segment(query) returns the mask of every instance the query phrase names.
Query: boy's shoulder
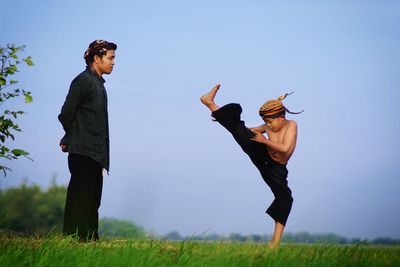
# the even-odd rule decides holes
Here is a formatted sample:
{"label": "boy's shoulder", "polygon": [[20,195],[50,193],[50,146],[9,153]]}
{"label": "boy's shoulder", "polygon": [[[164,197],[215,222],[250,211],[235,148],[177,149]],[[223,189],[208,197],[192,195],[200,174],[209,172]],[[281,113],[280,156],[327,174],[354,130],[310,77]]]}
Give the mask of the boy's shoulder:
{"label": "boy's shoulder", "polygon": [[296,135],[298,130],[297,122],[294,120],[290,120],[289,125],[292,130],[290,131],[293,131]]}
{"label": "boy's shoulder", "polygon": [[294,120],[287,120],[287,128],[293,128],[291,129],[297,130],[297,122]]}

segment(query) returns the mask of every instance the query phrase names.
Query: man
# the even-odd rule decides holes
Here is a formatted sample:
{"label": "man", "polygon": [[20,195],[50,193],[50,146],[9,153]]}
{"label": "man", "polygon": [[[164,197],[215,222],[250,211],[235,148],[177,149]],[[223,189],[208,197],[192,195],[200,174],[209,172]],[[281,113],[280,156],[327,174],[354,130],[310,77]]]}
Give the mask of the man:
{"label": "man", "polygon": [[64,225],[63,232],[67,235],[77,235],[82,241],[98,239],[98,211],[101,201],[103,178],[103,169],[109,171],[109,130],[107,104],[107,96],[102,75],[111,73],[114,66],[115,52],[117,48],[116,44],[102,40],[96,40],[90,44],[84,55],[87,66],[85,71],[79,74],[72,82],[58,118],[65,131],[65,135],[61,140],[60,145],[63,152],[68,152],[68,165],[71,176],[67,192],[64,216]]}
{"label": "man", "polygon": [[[279,247],[285,224],[289,215],[293,201],[290,188],[288,186],[286,178],[288,173],[286,165],[293,153],[296,145],[297,135],[297,125],[295,121],[288,120],[284,117],[286,112],[292,113],[285,108],[281,102],[288,94],[275,100],[269,100],[262,106],[259,113],[265,124],[254,128],[247,128],[244,123],[240,118],[242,110],[240,105],[231,103],[220,108],[214,101],[216,94],[220,87],[218,83],[211,91],[201,97],[201,102],[212,112],[212,116],[217,121],[231,133],[236,141],[250,158],[261,174],[264,180],[271,189],[275,197],[275,199],[266,212],[275,220],[275,228],[273,237],[269,244],[270,248],[275,248]],[[267,138],[262,134],[266,132],[269,138]]]}

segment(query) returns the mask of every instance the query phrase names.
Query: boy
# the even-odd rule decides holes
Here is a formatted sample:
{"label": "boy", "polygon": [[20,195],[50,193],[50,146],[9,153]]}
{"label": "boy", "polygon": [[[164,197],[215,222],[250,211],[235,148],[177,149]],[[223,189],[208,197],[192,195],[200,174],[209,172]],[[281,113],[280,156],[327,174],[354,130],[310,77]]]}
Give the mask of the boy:
{"label": "boy", "polygon": [[109,130],[107,104],[107,95],[102,76],[112,72],[114,64],[116,44],[102,40],[96,40],[91,43],[85,53],[84,58],[87,66],[85,71],[81,73],[72,81],[69,91],[58,118],[65,131],[65,136],[60,140],[60,145],[63,152],[68,152],[68,165],[71,177],[68,187],[65,207],[63,232],[67,235],[77,234],[81,241],[98,240],[98,210],[100,206],[103,181],[103,168],[109,171]]}
{"label": "boy", "polygon": [[[250,158],[261,174],[264,180],[271,189],[275,197],[274,200],[266,212],[275,220],[275,227],[273,237],[269,244],[269,248],[278,248],[280,243],[285,225],[290,212],[293,201],[290,188],[288,187],[286,178],[288,173],[286,166],[295,149],[297,137],[297,125],[295,121],[288,120],[284,117],[286,112],[297,114],[286,109],[281,102],[288,94],[275,100],[269,100],[261,107],[259,113],[265,124],[250,129],[245,126],[244,122],[240,120],[240,115],[242,110],[240,105],[231,103],[220,108],[214,101],[215,96],[221,85],[217,84],[211,91],[201,97],[201,101],[212,113],[212,117],[217,121],[231,133],[236,141]],[[265,132],[268,136],[268,139],[263,135]]]}

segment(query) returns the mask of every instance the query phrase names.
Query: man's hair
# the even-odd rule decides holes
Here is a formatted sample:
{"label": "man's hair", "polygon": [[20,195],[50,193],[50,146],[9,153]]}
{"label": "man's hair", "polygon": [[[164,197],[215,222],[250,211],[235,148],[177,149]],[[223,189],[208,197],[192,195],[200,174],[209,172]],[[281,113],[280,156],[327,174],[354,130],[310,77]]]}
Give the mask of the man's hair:
{"label": "man's hair", "polygon": [[105,54],[106,56],[107,51],[112,50],[116,50],[118,46],[114,43],[105,41],[106,40],[96,40],[91,43],[90,44],[87,50],[85,51],[84,56],[85,61],[88,67],[89,66],[94,62],[94,59],[95,55],[99,56],[101,59]]}

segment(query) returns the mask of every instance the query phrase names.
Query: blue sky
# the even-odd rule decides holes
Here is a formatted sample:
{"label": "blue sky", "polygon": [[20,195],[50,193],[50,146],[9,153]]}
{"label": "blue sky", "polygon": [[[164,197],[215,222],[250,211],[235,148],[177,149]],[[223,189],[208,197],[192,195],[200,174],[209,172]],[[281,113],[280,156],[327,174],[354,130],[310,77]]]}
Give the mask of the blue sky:
{"label": "blue sky", "polygon": [[31,91],[35,101],[28,106],[18,101],[8,104],[25,110],[29,113],[18,121],[23,130],[12,145],[29,150],[34,161],[22,159],[8,164],[14,171],[0,181],[2,188],[19,185],[23,179],[47,187],[55,174],[58,182],[67,185],[69,178],[65,154],[60,152],[58,144],[63,133],[57,117],[72,79],[84,69],[83,53],[93,39],[104,39],[118,43],[116,63],[113,73],[105,78],[108,92],[111,139],[111,176],[105,176],[101,215],[131,220],[160,235],[176,229],[183,234],[200,234],[204,232],[256,234],[272,233],[273,221],[264,212],[272,200],[272,194],[250,161],[223,128],[211,121],[208,110],[200,104],[199,97],[219,82],[222,86],[216,100],[220,105],[232,102],[241,103],[244,110],[242,116],[249,126],[261,124],[257,111],[266,100],[295,90],[283,103],[291,110],[305,110],[304,114],[287,116],[298,121],[299,133],[297,149],[288,165],[290,186],[295,200],[286,231],[332,232],[350,237],[373,238],[380,236],[400,238],[399,194],[400,180],[398,158],[400,129],[398,105],[400,94],[400,20],[400,2],[392,1],[206,1],[38,1],[9,1],[1,3],[3,26],[0,30],[1,45],[8,43],[27,45],[25,54],[33,57],[35,67],[24,67],[18,75],[21,86]]}

